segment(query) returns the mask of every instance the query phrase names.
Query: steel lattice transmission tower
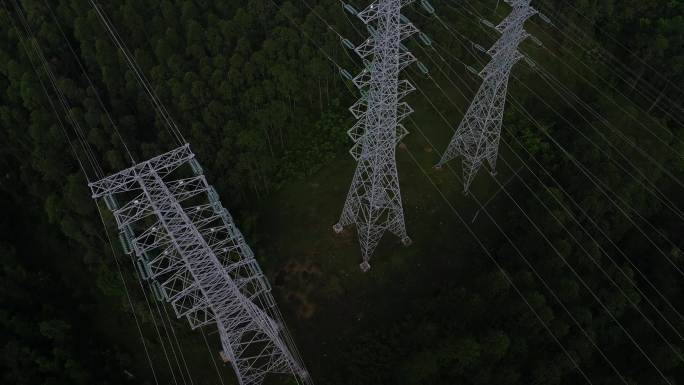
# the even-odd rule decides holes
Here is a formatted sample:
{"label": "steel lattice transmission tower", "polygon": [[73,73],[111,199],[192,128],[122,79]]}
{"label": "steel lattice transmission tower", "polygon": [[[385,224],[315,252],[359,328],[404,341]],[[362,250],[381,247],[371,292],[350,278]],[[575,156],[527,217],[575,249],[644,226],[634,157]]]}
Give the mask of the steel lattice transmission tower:
{"label": "steel lattice transmission tower", "polygon": [[[503,116],[509,78],[513,66],[524,57],[532,67],[534,63],[518,51],[518,45],[531,35],[524,30],[524,24],[527,19],[539,12],[530,6],[530,0],[505,0],[512,7],[512,11],[502,22],[495,26],[487,21],[481,21],[499,32],[501,36],[487,52],[479,45],[474,46],[491,56],[491,60],[478,74],[483,81],[460,124],[436,167],[441,168],[445,163],[459,155],[463,157],[462,161],[464,182],[464,190],[467,194],[470,185],[477,172],[486,159],[494,176]],[[538,39],[532,38],[537,44],[541,44]]]}
{"label": "steel lattice transmission tower", "polygon": [[103,198],[113,214],[121,233],[120,238],[124,251],[135,255],[139,274],[149,280],[157,299],[170,302],[178,318],[184,317],[193,329],[209,325],[217,325],[223,349],[222,354],[231,364],[241,385],[260,384],[268,373],[284,373],[293,375],[298,384],[312,384],[287,330],[274,300],[267,280],[228,211],[222,205],[215,190],[207,182],[200,166],[188,145],[185,145],[90,184],[93,198]]}
{"label": "steel lattice transmission tower", "polygon": [[416,59],[401,42],[419,30],[401,14],[401,8],[412,0],[378,0],[356,15],[367,25],[371,36],[354,50],[363,60],[366,68],[352,80],[363,96],[349,109],[359,121],[347,132],[355,142],[350,152],[358,164],[338,223],[333,226],[335,232],[340,233],[345,225],[355,224],[359,238],[363,262],[359,265],[364,272],[370,268],[369,259],[385,231],[390,231],[399,237],[406,246],[412,243],[406,232],[395,154],[397,144],[408,132],[399,122],[414,110],[405,102],[399,102],[403,97],[415,89],[407,80],[399,80],[399,73]]}

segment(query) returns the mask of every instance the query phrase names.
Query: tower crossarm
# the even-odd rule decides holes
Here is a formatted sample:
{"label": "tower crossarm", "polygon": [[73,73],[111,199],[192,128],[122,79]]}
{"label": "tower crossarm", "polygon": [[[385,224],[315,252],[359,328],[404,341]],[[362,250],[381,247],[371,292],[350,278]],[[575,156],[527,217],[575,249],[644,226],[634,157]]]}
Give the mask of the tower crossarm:
{"label": "tower crossarm", "polygon": [[368,102],[365,97],[362,97],[350,107],[349,106],[349,111],[353,114],[356,119],[358,119],[365,115],[366,112],[368,108]]}
{"label": "tower crossarm", "polygon": [[372,55],[374,50],[374,41],[373,37],[370,37],[367,39],[353,50],[363,59],[367,58],[367,57]]}
{"label": "tower crossarm", "polygon": [[187,162],[195,156],[190,150],[189,145],[186,144],[171,151],[150,159],[144,162],[137,164],[130,168],[121,171],[98,181],[89,183],[93,198],[99,198],[107,194],[114,194],[134,190],[138,186],[136,178],[142,173],[150,172],[152,171],[163,177]]}
{"label": "tower crossarm", "polygon": [[352,79],[352,81],[355,85],[358,88],[362,90],[366,89],[370,83],[371,77],[371,72],[368,68],[364,68],[357,76]]}

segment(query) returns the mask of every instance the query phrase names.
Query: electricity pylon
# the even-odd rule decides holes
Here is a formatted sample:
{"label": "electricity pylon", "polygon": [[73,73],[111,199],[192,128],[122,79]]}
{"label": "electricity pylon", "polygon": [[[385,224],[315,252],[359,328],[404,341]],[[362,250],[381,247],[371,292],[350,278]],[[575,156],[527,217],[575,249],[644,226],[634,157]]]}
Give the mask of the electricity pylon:
{"label": "electricity pylon", "polygon": [[[487,52],[479,45],[474,46],[493,58],[478,74],[483,81],[460,124],[436,167],[441,168],[445,163],[459,155],[463,157],[462,161],[464,190],[467,194],[470,185],[477,172],[485,160],[489,163],[491,174],[495,174],[504,108],[506,99],[508,82],[512,68],[520,60],[525,58],[530,66],[535,64],[518,51],[518,45],[531,35],[523,29],[526,20],[539,12],[530,6],[530,0],[505,0],[513,8],[510,14],[496,26],[487,21],[481,21],[494,29],[502,35]],[[541,44],[536,38],[532,37],[534,43]]]}
{"label": "electricity pylon", "polygon": [[412,243],[406,232],[395,154],[397,144],[408,132],[399,122],[413,111],[407,103],[398,101],[415,89],[407,80],[399,80],[399,73],[416,59],[401,42],[419,30],[401,14],[401,8],[412,0],[378,0],[356,15],[367,25],[371,37],[354,49],[363,60],[365,67],[353,80],[363,96],[349,109],[359,121],[347,132],[355,143],[350,152],[358,164],[339,221],[333,227],[335,232],[340,233],[345,225],[356,224],[363,261],[360,266],[364,272],[370,268],[369,259],[386,229],[398,236],[406,246]]}
{"label": "electricity pylon", "polygon": [[228,211],[222,205],[215,190],[207,182],[200,166],[188,145],[180,147],[90,184],[93,198],[103,198],[112,212],[120,230],[120,238],[124,252],[136,254],[138,271],[142,278],[151,280],[151,286],[158,299],[168,301],[173,308],[177,317],[187,319],[192,329],[212,324],[217,326],[222,345],[222,354],[233,367],[240,385],[259,385],[268,373],[288,373],[294,376],[298,384],[312,384],[280,315],[267,280]]}

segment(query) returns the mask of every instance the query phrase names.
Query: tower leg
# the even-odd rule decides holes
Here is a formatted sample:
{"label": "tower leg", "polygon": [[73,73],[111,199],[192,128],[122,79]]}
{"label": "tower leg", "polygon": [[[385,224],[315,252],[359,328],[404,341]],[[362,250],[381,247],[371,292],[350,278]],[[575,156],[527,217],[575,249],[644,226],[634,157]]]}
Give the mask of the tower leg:
{"label": "tower leg", "polygon": [[352,185],[350,188],[346,197],[342,212],[337,223],[333,225],[333,229],[336,234],[342,233],[343,227],[356,222],[356,220],[359,208],[359,203],[360,199],[357,190],[356,183],[361,173],[360,167],[357,167],[352,181]]}
{"label": "tower leg", "polygon": [[497,154],[495,151],[495,153],[487,158],[487,161],[490,167],[490,173],[492,176],[496,176],[497,175],[496,166],[497,158]]}
{"label": "tower leg", "polygon": [[464,157],[462,164],[463,174],[464,194],[467,195],[471,184],[481,164],[480,162],[473,162],[465,158]]}

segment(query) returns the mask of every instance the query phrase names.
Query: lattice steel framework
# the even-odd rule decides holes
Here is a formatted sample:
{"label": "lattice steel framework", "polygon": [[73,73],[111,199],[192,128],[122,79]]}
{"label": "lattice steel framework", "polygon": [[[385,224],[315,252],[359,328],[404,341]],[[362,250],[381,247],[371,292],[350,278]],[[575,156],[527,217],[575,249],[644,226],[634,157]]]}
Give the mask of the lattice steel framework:
{"label": "lattice steel framework", "polygon": [[406,232],[395,154],[396,145],[408,132],[400,122],[414,110],[405,102],[399,102],[402,98],[415,89],[407,80],[399,80],[399,73],[416,59],[401,42],[419,30],[401,14],[401,8],[413,0],[378,0],[356,15],[366,24],[371,36],[354,50],[363,60],[366,68],[352,80],[363,96],[349,109],[359,121],[347,132],[355,143],[350,152],[358,164],[339,221],[333,228],[338,234],[346,225],[355,224],[359,238],[363,261],[359,266],[366,272],[370,267],[369,260],[386,229],[395,234],[407,245],[411,242]]}
{"label": "lattice steel framework", "polygon": [[[502,35],[486,53],[492,58],[479,74],[483,81],[465,115],[436,167],[439,168],[452,159],[459,155],[463,157],[462,162],[464,185],[464,190],[467,194],[470,185],[477,172],[486,159],[494,176],[496,167],[503,115],[509,78],[513,66],[521,59],[526,58],[518,50],[519,44],[530,36],[523,28],[526,20],[539,12],[530,6],[530,0],[505,0],[513,8],[511,12],[502,22],[495,26],[485,21]],[[480,46],[476,47],[484,51]]]}
{"label": "lattice steel framework", "polygon": [[93,198],[103,198],[113,214],[120,231],[120,238],[125,252],[135,254],[140,275],[149,281],[158,299],[168,301],[178,318],[185,317],[192,329],[215,324],[220,336],[224,355],[228,358],[241,385],[260,384],[268,373],[288,373],[293,375],[299,384],[312,384],[287,330],[273,298],[267,280],[228,211],[222,205],[215,190],[208,183],[188,144],[90,184]]}

